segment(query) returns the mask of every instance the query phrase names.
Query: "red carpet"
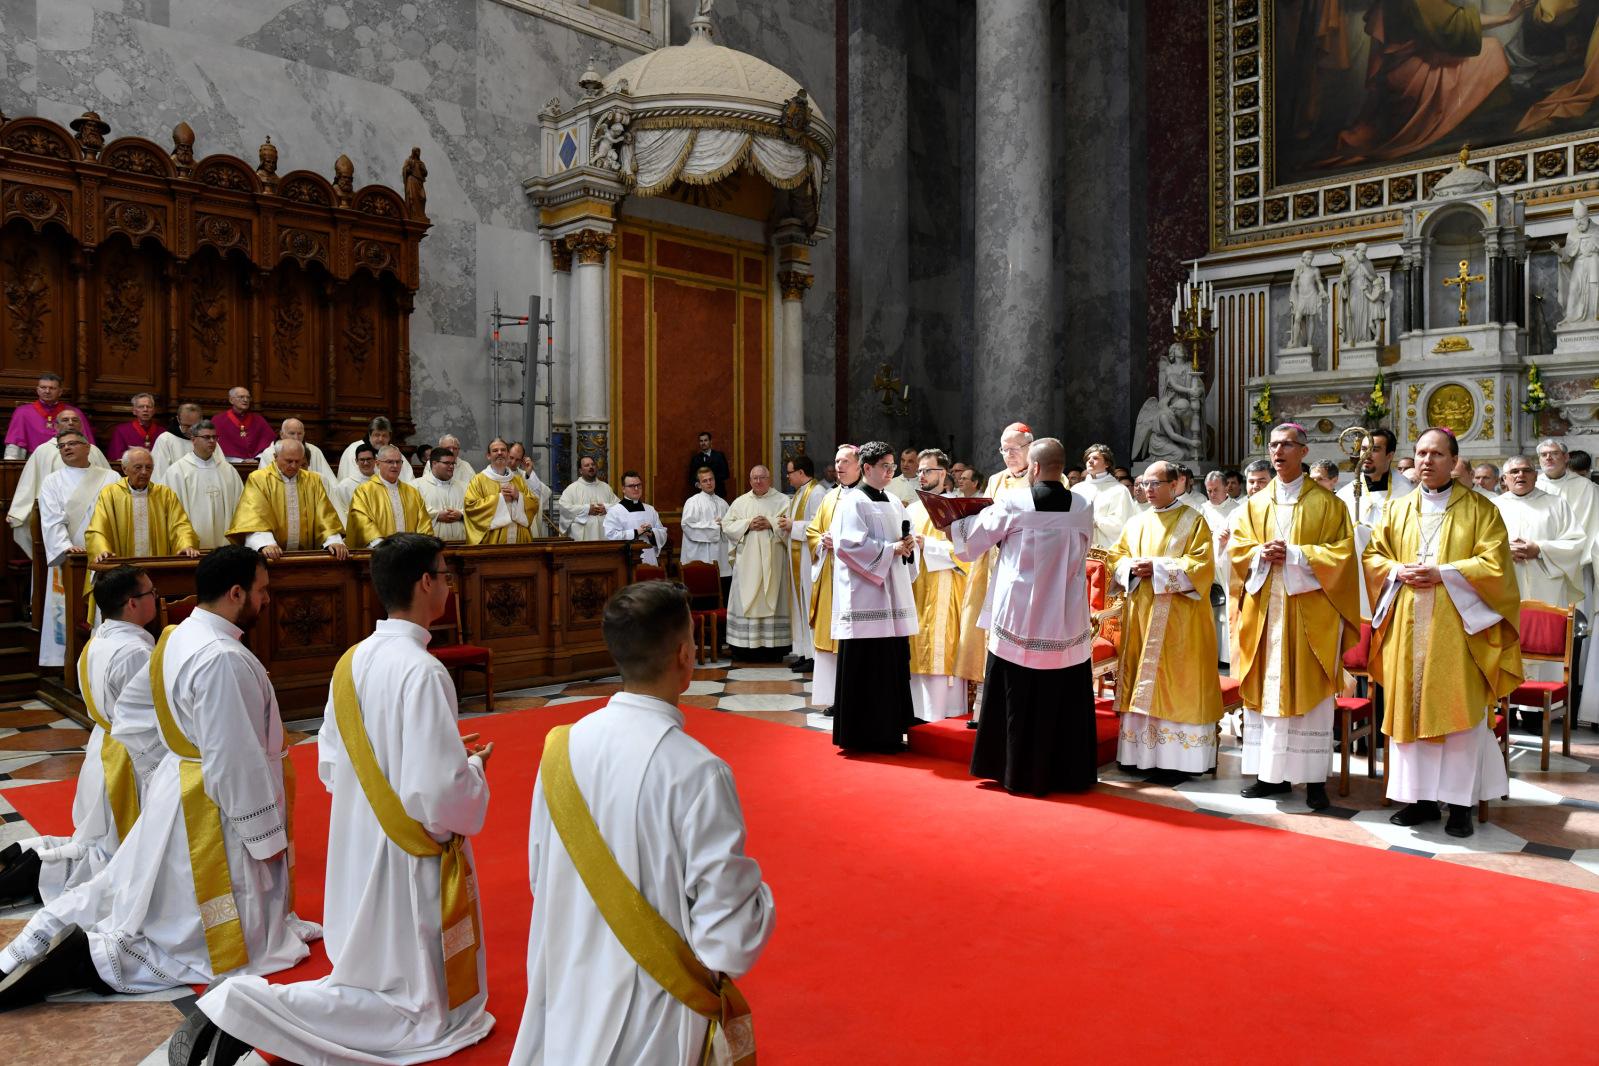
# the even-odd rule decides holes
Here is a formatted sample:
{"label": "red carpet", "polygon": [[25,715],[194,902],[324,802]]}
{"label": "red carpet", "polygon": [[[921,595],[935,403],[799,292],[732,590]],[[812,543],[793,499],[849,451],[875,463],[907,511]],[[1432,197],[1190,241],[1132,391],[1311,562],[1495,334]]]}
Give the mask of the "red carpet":
{"label": "red carpet", "polygon": [[[744,988],[754,1006],[764,1063],[903,1063],[1230,1062],[1271,1059],[1294,1063],[1593,1062],[1592,1036],[1582,1026],[1531,1017],[1503,998],[1506,987],[1586,988],[1599,958],[1599,909],[1590,893],[1449,864],[1272,830],[1114,797],[1022,799],[970,780],[952,763],[917,756],[841,757],[822,734],[689,707],[688,728],[734,767],[749,824],[749,843],[776,895],[777,934]],[[491,1009],[500,1023],[490,1040],[452,1062],[497,1065],[505,1061],[519,1020],[527,925],[526,830],[530,793],[543,733],[595,706],[595,701],[471,721],[497,748],[489,769],[496,796],[485,832],[476,841],[490,949]],[[314,746],[294,752],[301,774],[299,847],[302,914],[317,917],[327,801],[312,772]],[[42,829],[62,830],[72,787],[64,783],[9,790],[5,797]],[[285,979],[321,973],[327,966],[320,954]]]}
{"label": "red carpet", "polygon": [[[964,767],[970,767],[975,746],[977,731],[968,727],[970,714],[933,722],[922,722],[911,728],[907,734],[908,746],[912,752],[958,763]],[[1119,716],[1112,710],[1114,701],[1109,698],[1097,698],[1096,706],[1097,764],[1102,766],[1115,760],[1119,733]]]}

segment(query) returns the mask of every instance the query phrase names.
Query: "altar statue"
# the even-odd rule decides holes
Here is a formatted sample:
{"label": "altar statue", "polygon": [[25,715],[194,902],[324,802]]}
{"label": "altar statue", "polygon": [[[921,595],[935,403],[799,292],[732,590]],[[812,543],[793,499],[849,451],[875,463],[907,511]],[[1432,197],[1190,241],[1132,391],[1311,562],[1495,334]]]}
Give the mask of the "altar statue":
{"label": "altar statue", "polygon": [[1367,297],[1370,309],[1371,331],[1371,339],[1380,345],[1384,342],[1386,324],[1390,308],[1392,293],[1386,278],[1381,275],[1376,275],[1367,291]]}
{"label": "altar statue", "polygon": [[1340,256],[1342,266],[1339,274],[1340,338],[1344,345],[1369,344],[1375,339],[1372,332],[1372,283],[1378,280],[1377,272],[1367,257],[1365,243],[1357,243],[1349,256]]}
{"label": "altar statue", "polygon": [[1157,376],[1157,395],[1146,399],[1136,421],[1132,453],[1133,460],[1194,460],[1200,458],[1203,445],[1202,411],[1206,388],[1202,375],[1191,368],[1182,343],[1173,343],[1168,349]]}
{"label": "altar statue", "polygon": [[1312,264],[1313,253],[1308,250],[1303,252],[1292,279],[1289,297],[1291,323],[1287,346],[1291,348],[1310,347],[1312,331],[1326,301],[1328,294],[1319,272]]}
{"label": "altar statue", "polygon": [[1599,318],[1599,233],[1590,224],[1586,204],[1579,200],[1573,207],[1573,226],[1559,252],[1560,272],[1560,285],[1564,314],[1560,325],[1588,322]]}

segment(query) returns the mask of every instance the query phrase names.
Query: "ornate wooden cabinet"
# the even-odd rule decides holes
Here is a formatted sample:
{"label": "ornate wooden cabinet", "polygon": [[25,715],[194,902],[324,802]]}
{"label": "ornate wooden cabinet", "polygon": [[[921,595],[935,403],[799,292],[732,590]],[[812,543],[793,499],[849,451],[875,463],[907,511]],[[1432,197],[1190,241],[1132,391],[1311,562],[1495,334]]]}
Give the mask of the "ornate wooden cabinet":
{"label": "ornate wooden cabinet", "polygon": [[125,419],[130,394],[150,390],[166,412],[182,401],[198,401],[209,415],[225,408],[228,388],[245,383],[267,418],[301,417],[312,439],[334,442],[355,438],[376,413],[395,418],[400,435],[411,431],[409,320],[418,283],[418,244],[426,232],[424,169],[415,150],[403,166],[404,195],[380,184],[356,188],[352,161],[340,155],[331,180],[305,169],[279,175],[277,148],[264,142],[257,167],[227,154],[195,158],[195,135],[185,122],[174,128],[170,150],[140,136],[105,140],[110,127],[91,111],[64,128],[41,117],[0,118],[0,405],[31,401],[37,375],[53,371],[63,378],[65,395],[105,429]]}

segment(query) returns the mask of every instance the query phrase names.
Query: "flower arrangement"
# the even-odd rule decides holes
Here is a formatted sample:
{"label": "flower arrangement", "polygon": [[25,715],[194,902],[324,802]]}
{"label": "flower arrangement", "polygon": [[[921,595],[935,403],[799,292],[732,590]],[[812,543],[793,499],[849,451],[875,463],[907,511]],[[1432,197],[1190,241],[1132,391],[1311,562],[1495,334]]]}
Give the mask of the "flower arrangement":
{"label": "flower arrangement", "polygon": [[1367,405],[1362,414],[1363,421],[1372,426],[1379,424],[1388,417],[1390,411],[1386,403],[1384,377],[1379,369],[1373,384]]}
{"label": "flower arrangement", "polygon": [[1267,430],[1273,423],[1273,417],[1270,410],[1271,389],[1269,383],[1263,389],[1261,394],[1251,409],[1250,419],[1255,428],[1254,442],[1257,447],[1263,447],[1265,442],[1265,435]]}
{"label": "flower arrangement", "polygon": [[1533,416],[1534,436],[1542,434],[1542,413],[1549,408],[1549,401],[1542,382],[1541,373],[1536,363],[1532,363],[1529,367],[1526,390],[1526,398],[1520,405],[1523,411]]}

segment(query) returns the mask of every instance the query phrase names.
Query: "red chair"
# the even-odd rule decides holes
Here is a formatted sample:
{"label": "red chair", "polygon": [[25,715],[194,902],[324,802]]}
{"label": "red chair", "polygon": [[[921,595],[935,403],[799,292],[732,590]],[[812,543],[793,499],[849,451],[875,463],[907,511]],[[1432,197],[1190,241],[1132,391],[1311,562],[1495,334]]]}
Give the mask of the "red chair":
{"label": "red chair", "polygon": [[[476,670],[484,673],[485,709],[490,713],[494,712],[493,654],[491,649],[462,642],[463,622],[456,591],[452,586],[449,592],[443,616],[429,629],[436,635],[429,647],[430,652],[444,664],[459,687],[460,681],[458,674],[465,670]],[[437,638],[442,634],[446,639],[441,641]]]}
{"label": "red chair", "polygon": [[1103,548],[1092,548],[1086,564],[1088,597],[1094,634],[1091,649],[1091,667],[1097,695],[1102,695],[1106,682],[1114,683],[1121,637],[1121,616],[1125,598],[1120,595],[1110,596],[1111,575],[1106,564],[1108,554]]}
{"label": "red chair", "polygon": [[666,579],[666,571],[663,567],[644,564],[640,564],[635,569],[635,582],[658,581]]}
{"label": "red chair", "polygon": [[1557,706],[1562,709],[1562,754],[1569,757],[1571,733],[1570,685],[1572,670],[1575,607],[1561,608],[1538,600],[1524,600],[1521,605],[1520,638],[1523,661],[1555,662],[1562,663],[1563,675],[1560,681],[1526,681],[1500,702],[1500,711],[1505,720],[1505,734],[1502,745],[1508,756],[1508,733],[1509,703],[1543,708],[1540,770],[1549,770],[1550,758],[1552,709]]}
{"label": "red chair", "polygon": [[1341,796],[1348,796],[1351,759],[1356,735],[1366,738],[1368,746],[1368,757],[1367,776],[1373,779],[1376,775],[1377,744],[1376,739],[1376,717],[1374,700],[1368,696],[1337,697],[1335,704],[1340,740],[1340,754],[1341,762],[1339,792]]}
{"label": "red chair", "polygon": [[196,608],[198,603],[198,595],[191,595],[175,600],[162,600],[159,604],[159,611],[162,628],[171,625],[177,625],[189,617]]}
{"label": "red chair", "polygon": [[702,635],[700,645],[706,652],[709,661],[719,657],[722,637],[726,632],[727,612],[722,599],[719,567],[714,563],[691,562],[681,566],[682,581],[691,598],[691,612]]}

